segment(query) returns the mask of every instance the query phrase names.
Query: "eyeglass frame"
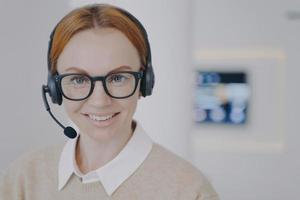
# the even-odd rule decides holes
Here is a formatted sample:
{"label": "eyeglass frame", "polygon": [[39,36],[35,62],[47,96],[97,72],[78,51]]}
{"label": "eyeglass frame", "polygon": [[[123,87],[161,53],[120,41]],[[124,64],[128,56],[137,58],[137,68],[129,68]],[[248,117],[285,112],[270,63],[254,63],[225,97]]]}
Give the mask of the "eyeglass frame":
{"label": "eyeglass frame", "polygon": [[[117,99],[124,99],[129,97],[133,95],[135,92],[139,83],[139,79],[140,81],[142,79],[144,74],[143,71],[137,71],[139,72],[133,71],[117,71],[119,72],[108,73],[107,75],[103,76],[91,76],[87,74],[81,73],[74,73],[56,74],[55,77],[55,81],[62,95],[67,99],[73,101],[81,101],[86,99],[90,97],[94,90],[96,81],[101,81],[102,83],[102,85],[106,94],[112,98]],[[88,94],[85,98],[75,99],[70,98],[65,95],[62,88],[61,84],[61,80],[65,77],[70,75],[83,75],[87,77],[88,77],[91,82],[91,86],[90,90]],[[134,89],[132,93],[124,97],[116,97],[110,94],[107,88],[105,79],[113,74],[117,74],[118,73],[128,73],[133,75],[135,79],[135,85]]]}

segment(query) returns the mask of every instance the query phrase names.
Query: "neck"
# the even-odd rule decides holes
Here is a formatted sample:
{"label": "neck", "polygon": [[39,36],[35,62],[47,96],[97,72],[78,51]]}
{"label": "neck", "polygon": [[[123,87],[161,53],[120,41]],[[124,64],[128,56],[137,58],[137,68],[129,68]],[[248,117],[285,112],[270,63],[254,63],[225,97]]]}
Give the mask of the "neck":
{"label": "neck", "polygon": [[108,141],[96,141],[85,134],[80,135],[77,141],[76,150],[76,160],[78,167],[83,174],[85,174],[89,172],[97,169],[103,166],[117,156],[125,146],[131,137],[134,129],[135,129],[135,125],[133,122],[133,126],[129,128],[129,130],[125,132],[116,135],[116,138],[112,138]]}

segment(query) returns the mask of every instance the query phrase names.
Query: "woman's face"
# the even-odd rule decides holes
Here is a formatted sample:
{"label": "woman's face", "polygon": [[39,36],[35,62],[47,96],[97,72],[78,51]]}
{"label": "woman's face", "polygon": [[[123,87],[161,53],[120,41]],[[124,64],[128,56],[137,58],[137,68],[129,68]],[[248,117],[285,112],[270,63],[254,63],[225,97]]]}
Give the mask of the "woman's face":
{"label": "woman's face", "polygon": [[[74,35],[65,47],[58,59],[57,66],[57,70],[59,74],[72,73],[84,73],[93,76],[104,76],[111,72],[124,71],[139,71],[140,67],[140,60],[137,50],[123,33],[115,29],[109,28],[102,28],[98,29],[90,29],[82,31]],[[95,140],[104,142],[108,140],[115,139],[122,136],[120,134],[131,134],[131,125],[133,116],[136,109],[137,103],[139,96],[139,84],[133,96],[125,99],[115,99],[108,96],[105,92],[101,81],[96,81],[94,91],[87,99],[80,101],[73,101],[63,98],[63,104],[67,113],[70,118],[80,129],[81,135],[84,134]]]}

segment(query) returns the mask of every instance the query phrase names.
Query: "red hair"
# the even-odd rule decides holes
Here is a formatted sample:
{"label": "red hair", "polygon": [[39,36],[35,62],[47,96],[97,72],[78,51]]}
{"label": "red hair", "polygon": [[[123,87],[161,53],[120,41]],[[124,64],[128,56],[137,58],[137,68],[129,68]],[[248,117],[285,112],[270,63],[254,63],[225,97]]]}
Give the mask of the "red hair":
{"label": "red hair", "polygon": [[56,28],[53,38],[52,45],[50,53],[51,71],[52,74],[56,73],[57,71],[56,67],[57,61],[64,48],[73,36],[80,31],[95,28],[114,28],[122,32],[130,41],[137,50],[139,54],[140,59],[143,66],[145,66],[147,54],[147,50],[146,43],[144,36],[138,25],[116,7],[106,4],[94,4],[91,5],[75,9],[65,16],[59,23]]}

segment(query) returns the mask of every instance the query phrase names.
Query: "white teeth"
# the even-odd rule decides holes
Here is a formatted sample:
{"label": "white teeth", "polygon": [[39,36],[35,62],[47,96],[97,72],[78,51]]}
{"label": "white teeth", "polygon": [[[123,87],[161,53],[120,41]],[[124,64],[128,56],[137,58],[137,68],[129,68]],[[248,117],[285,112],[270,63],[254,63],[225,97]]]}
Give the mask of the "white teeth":
{"label": "white teeth", "polygon": [[97,121],[104,121],[109,119],[113,117],[115,115],[102,116],[92,115],[88,115],[90,119]]}

